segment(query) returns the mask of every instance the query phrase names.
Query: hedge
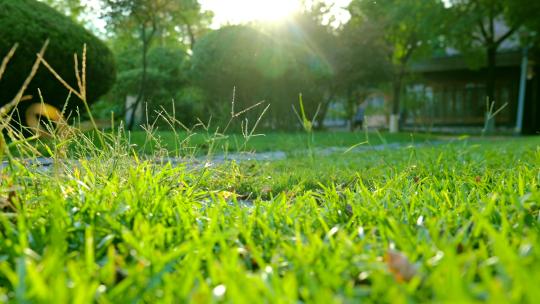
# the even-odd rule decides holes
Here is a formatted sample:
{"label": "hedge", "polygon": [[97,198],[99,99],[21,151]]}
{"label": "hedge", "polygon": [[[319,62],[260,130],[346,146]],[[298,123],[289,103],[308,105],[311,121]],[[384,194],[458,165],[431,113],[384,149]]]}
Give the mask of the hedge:
{"label": "hedge", "polygon": [[[46,40],[50,40],[49,46],[45,55],[47,61],[72,87],[77,88],[77,82],[75,76],[73,54],[77,53],[80,59],[82,53],[83,45],[87,44],[87,99],[90,104],[95,101],[109,90],[115,81],[116,74],[113,54],[105,44],[85,29],[57,11],[43,3],[33,0],[0,0],[0,58],[4,57],[15,43],[19,43],[19,47],[0,82],[0,105],[5,105],[13,98],[30,71],[38,52]],[[45,67],[41,66],[26,93],[33,96],[32,101],[22,102],[19,108],[22,110],[32,102],[39,102],[38,88],[40,89],[45,102],[62,109],[67,99],[68,91],[52,75]],[[78,107],[83,111],[81,100],[73,95],[68,104],[68,109],[73,110]]]}
{"label": "hedge", "polygon": [[[216,120],[228,122],[233,89],[235,89],[235,109],[245,109],[260,101],[264,101],[272,105],[259,124],[260,128],[285,129],[293,130],[299,127],[297,118],[293,111],[292,106],[298,107],[299,93],[303,95],[303,105],[308,116],[312,117],[316,112],[318,105],[323,101],[330,72],[325,58],[311,48],[298,37],[300,30],[295,26],[284,26],[274,31],[257,29],[247,25],[226,26],[211,32],[200,38],[194,48],[192,58],[192,75],[194,82],[204,93],[205,110]],[[244,115],[251,121],[256,121],[259,117],[261,109],[257,109]]]}

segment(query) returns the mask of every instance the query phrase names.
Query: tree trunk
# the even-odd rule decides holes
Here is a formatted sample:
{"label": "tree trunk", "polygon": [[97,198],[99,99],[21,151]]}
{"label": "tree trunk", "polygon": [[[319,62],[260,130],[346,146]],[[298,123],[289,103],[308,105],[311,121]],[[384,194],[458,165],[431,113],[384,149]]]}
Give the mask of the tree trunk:
{"label": "tree trunk", "polygon": [[329,94],[328,98],[324,98],[323,102],[321,104],[318,115],[316,119],[317,125],[316,129],[319,130],[323,130],[324,128],[324,121],[328,112],[328,109],[333,98],[334,94]]}
{"label": "tree trunk", "polygon": [[127,124],[127,129],[132,131],[135,123],[135,119],[137,108],[144,98],[145,90],[145,86],[147,79],[147,57],[149,44],[150,40],[146,34],[146,29],[143,24],[141,29],[142,43],[143,43],[142,48],[142,71],[141,78],[138,95],[136,100],[132,107],[130,115],[130,120],[128,126]]}
{"label": "tree trunk", "polygon": [[399,121],[400,111],[401,95],[403,83],[404,73],[405,75],[404,68],[401,68],[400,71],[394,80],[393,85],[393,92],[392,105],[390,119],[390,124],[389,128],[390,133],[395,133],[399,132]]}
{"label": "tree trunk", "polygon": [[489,103],[495,102],[496,80],[496,62],[497,46],[488,46],[487,51],[487,58],[486,81],[486,95]]}
{"label": "tree trunk", "polygon": [[196,42],[195,34],[194,32],[191,24],[186,24],[187,31],[188,33],[190,48],[190,50],[193,50]]}
{"label": "tree trunk", "polygon": [[391,114],[399,114],[400,108],[401,97],[402,81],[402,74],[398,75],[394,81],[393,86],[393,96],[392,103]]}
{"label": "tree trunk", "polygon": [[354,93],[353,95],[352,89],[348,89],[347,94],[347,109],[346,107],[349,124],[350,132],[354,131],[354,117],[357,107],[357,102],[356,98]]}

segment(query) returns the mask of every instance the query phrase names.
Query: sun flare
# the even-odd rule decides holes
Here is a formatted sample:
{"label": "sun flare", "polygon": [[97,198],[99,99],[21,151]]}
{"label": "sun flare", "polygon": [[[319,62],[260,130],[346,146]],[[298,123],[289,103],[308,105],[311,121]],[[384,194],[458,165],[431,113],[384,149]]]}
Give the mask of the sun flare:
{"label": "sun flare", "polygon": [[290,16],[300,9],[300,1],[290,0],[207,0],[201,1],[204,8],[211,10],[215,12],[220,12],[215,17],[222,20],[214,20],[220,23],[241,23],[254,21],[273,22],[283,20]]}

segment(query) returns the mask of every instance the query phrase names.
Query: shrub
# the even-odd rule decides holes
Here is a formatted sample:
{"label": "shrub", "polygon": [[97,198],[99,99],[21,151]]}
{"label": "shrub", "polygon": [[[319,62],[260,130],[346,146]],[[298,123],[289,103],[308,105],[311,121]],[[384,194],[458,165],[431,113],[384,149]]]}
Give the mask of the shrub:
{"label": "shrub", "polygon": [[[235,106],[238,111],[263,100],[273,105],[259,126],[266,128],[292,129],[299,126],[290,105],[297,105],[299,92],[303,94],[308,116],[312,116],[325,92],[324,86],[330,73],[325,60],[302,40],[295,36],[295,28],[285,27],[279,30],[264,32],[248,26],[228,26],[212,32],[201,38],[194,47],[192,62],[193,81],[206,93],[205,104],[208,112],[218,119],[223,116],[227,119],[231,109],[231,97],[235,87]],[[252,111],[249,115],[251,121],[255,121],[260,111]]]}
{"label": "shrub", "polygon": [[[87,98],[89,103],[95,102],[98,98],[109,90],[115,80],[115,67],[113,54],[103,42],[82,27],[45,4],[32,0],[0,0],[0,57],[4,56],[15,43],[19,43],[19,48],[10,62],[3,78],[0,82],[0,105],[4,105],[11,100],[19,89],[30,71],[38,51],[46,40],[50,38],[50,43],[44,58],[72,87],[77,88],[77,82],[75,76],[73,54],[77,53],[80,59],[82,55],[83,44],[87,44]],[[68,95],[68,90],[60,84],[46,68],[42,65],[25,94],[34,96],[31,102],[26,101],[21,103],[18,109],[22,110],[32,102],[40,102],[37,88],[41,90],[44,101],[61,109],[64,105]],[[68,110],[81,109],[82,101],[73,95],[68,104]]]}
{"label": "shrub", "polygon": [[[163,108],[172,112],[173,100],[176,110],[177,118],[188,125],[194,122],[194,118],[199,115],[200,92],[190,87],[188,77],[190,58],[185,48],[177,45],[162,45],[150,49],[147,58],[147,71],[143,104],[143,110],[148,110],[148,117],[153,123]],[[131,46],[119,52],[117,56],[118,80],[108,98],[115,101],[121,108],[124,104],[127,96],[135,96],[139,93],[142,74],[142,62],[139,48]],[[157,124],[167,124],[163,121],[158,119]]]}
{"label": "shrub", "polygon": [[[168,105],[180,89],[186,85],[187,81],[187,77],[186,72],[189,67],[189,57],[184,49],[177,47],[164,47],[160,46],[151,49],[148,54],[147,61],[147,77],[145,85],[145,102],[148,101],[154,104],[164,103]],[[118,65],[118,81],[115,86],[113,92],[117,97],[123,101],[127,95],[135,95],[139,92],[142,73],[142,68],[141,57],[138,49],[132,48],[120,52],[117,59]]]}

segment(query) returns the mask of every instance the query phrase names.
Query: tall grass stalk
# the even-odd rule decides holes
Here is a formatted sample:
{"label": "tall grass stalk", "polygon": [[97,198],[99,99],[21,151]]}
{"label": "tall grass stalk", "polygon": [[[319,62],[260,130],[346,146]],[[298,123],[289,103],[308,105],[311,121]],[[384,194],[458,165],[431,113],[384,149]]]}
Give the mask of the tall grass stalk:
{"label": "tall grass stalk", "polygon": [[310,158],[313,159],[314,155],[314,136],[313,123],[316,119],[318,115],[320,108],[320,104],[319,104],[315,113],[311,121],[307,116],[304,107],[303,99],[302,94],[299,94],[299,105],[300,111],[298,112],[293,104],[292,108],[298,119],[303,129],[306,134],[306,145],[308,153]]}

